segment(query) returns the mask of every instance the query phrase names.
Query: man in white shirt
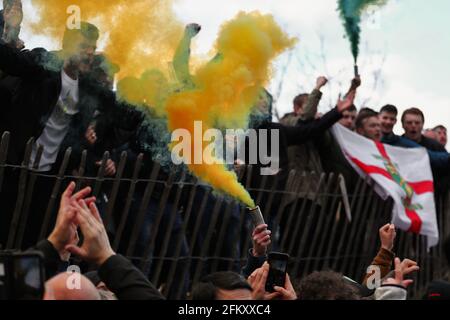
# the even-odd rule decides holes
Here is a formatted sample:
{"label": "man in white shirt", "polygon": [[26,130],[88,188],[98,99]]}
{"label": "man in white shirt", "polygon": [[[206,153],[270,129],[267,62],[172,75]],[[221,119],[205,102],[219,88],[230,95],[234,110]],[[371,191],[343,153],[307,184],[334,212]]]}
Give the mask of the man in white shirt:
{"label": "man in white shirt", "polygon": [[[52,170],[63,141],[70,132],[87,130],[82,127],[91,121],[93,111],[102,104],[114,104],[114,96],[111,91],[111,97],[103,98],[94,90],[89,90],[89,85],[82,75],[88,71],[93,60],[99,35],[98,29],[91,24],[82,21],[80,29],[65,30],[61,52],[50,53],[41,48],[30,51],[21,51],[9,45],[4,40],[0,40],[0,69],[7,75],[2,81],[14,82],[14,87],[9,88],[12,94],[8,101],[2,101],[2,115],[0,119],[0,134],[8,130],[11,134],[7,164],[20,165],[23,159],[26,143],[32,136],[37,139],[32,151],[31,164],[35,160],[39,144],[43,146],[43,152],[38,169],[39,172],[48,173]],[[8,200],[9,205],[4,205],[3,213],[0,218],[0,244],[6,244],[7,235],[11,230],[9,246],[16,247],[19,241],[13,241],[18,224],[34,225],[33,230],[25,231],[26,239],[22,247],[32,244],[36,240],[49,200],[54,180],[39,176],[33,192],[33,198],[28,221],[14,221],[12,216],[18,191],[19,171],[8,168],[3,185],[8,187],[2,190],[1,200]],[[5,18],[5,31],[17,27],[18,20]],[[86,112],[86,98],[96,103],[90,103],[88,112]]]}

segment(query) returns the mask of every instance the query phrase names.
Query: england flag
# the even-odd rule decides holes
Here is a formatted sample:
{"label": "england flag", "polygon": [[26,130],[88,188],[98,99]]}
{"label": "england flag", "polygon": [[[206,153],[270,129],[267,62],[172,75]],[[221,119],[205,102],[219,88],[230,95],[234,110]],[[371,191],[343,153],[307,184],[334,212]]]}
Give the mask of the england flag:
{"label": "england flag", "polygon": [[383,144],[366,138],[351,131],[337,123],[332,129],[333,134],[350,163],[363,178],[369,176],[375,181],[377,193],[385,199],[389,196],[395,201],[393,210],[392,221],[397,227],[403,230],[427,236],[429,248],[435,246],[439,240],[439,234],[437,225],[433,178],[428,154],[425,148],[406,149]]}

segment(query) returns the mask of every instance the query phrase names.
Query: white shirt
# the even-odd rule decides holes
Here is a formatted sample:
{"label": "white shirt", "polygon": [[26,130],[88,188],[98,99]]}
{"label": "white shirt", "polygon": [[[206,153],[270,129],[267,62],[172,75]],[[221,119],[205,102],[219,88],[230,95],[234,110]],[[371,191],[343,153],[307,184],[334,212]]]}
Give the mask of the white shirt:
{"label": "white shirt", "polygon": [[36,170],[41,172],[50,171],[52,166],[55,162],[62,142],[69,130],[69,126],[73,116],[78,113],[77,104],[79,100],[79,86],[78,79],[73,81],[62,69],[61,73],[62,89],[58,101],[49,118],[41,135],[33,146],[31,158],[30,168],[33,167],[38,147],[39,146],[43,146],[43,152],[38,169]]}

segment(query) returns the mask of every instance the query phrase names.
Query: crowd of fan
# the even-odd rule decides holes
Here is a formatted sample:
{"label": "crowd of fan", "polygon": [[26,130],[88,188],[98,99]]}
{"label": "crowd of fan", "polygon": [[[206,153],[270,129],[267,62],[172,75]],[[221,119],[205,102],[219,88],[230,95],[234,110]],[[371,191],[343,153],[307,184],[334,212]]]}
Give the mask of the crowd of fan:
{"label": "crowd of fan", "polygon": [[[165,298],[140,270],[133,266],[132,262],[112,250],[104,224],[95,203],[95,197],[89,197],[91,190],[89,186],[74,194],[76,184],[71,182],[61,198],[56,224],[54,229],[46,240],[41,241],[30,250],[39,250],[44,256],[46,279],[43,299],[50,300],[160,300]],[[274,286],[273,292],[268,292],[266,284],[270,267],[267,261],[267,249],[270,243],[270,233],[267,229],[267,225],[260,225],[255,228],[252,236],[253,246],[248,263],[240,273],[232,272],[217,272],[204,276],[192,289],[191,296],[193,300],[370,300],[407,300],[407,287],[413,283],[411,276],[421,269],[416,262],[408,259],[400,260],[393,252],[396,235],[395,225],[387,224],[379,230],[381,247],[368,272],[360,284],[336,272],[330,271],[316,271],[302,279],[293,279],[286,273],[284,286]],[[59,271],[67,268],[71,253],[90,264],[91,272],[80,276],[80,286],[76,290],[67,286],[68,278],[73,274]],[[434,281],[430,284],[424,299],[435,300],[446,300],[450,298],[450,283],[447,279]],[[450,267],[450,237],[445,242],[448,262]],[[84,240],[80,246],[77,228],[81,231]],[[379,279],[372,277],[377,273],[374,268],[378,271]],[[381,285],[374,285],[377,280]],[[390,270],[393,263],[394,269]]]}
{"label": "crowd of fan", "polygon": [[[99,167],[103,166],[106,176],[115,177],[120,152],[126,151],[130,160],[143,156],[142,166],[137,176],[147,178],[156,164],[152,146],[160,137],[151,136],[147,114],[140,108],[120,99],[113,90],[114,76],[119,69],[95,49],[100,32],[94,25],[82,22],[80,30],[65,30],[61,52],[49,52],[41,48],[28,51],[18,37],[22,20],[20,2],[0,14],[0,99],[1,103],[0,132],[11,132],[5,177],[0,197],[4,209],[0,218],[0,244],[6,245],[19,188],[20,169],[29,137],[38,137],[32,148],[29,167],[39,172],[33,197],[33,213],[30,217],[23,243],[24,248],[32,246],[38,237],[38,226],[42,223],[56,174],[67,148],[73,152],[66,170],[70,174],[77,174],[83,150],[87,150],[85,175],[95,176]],[[428,151],[438,191],[447,189],[449,179],[450,157],[445,148],[447,142],[446,127],[439,126],[431,130],[424,130],[425,117],[418,108],[405,110],[401,119],[405,134],[399,137],[393,133],[398,113],[396,107],[387,104],[379,112],[363,107],[358,114],[354,101],[361,80],[356,76],[343,100],[339,99],[335,108],[322,116],[317,110],[322,94],[320,90],[327,82],[326,77],[319,77],[313,93],[300,95],[294,99],[294,111],[281,119],[281,123],[271,122],[271,96],[264,90],[264,102],[251,123],[254,128],[280,131],[280,170],[275,173],[280,189],[285,188],[288,170],[341,173],[350,187],[355,175],[329,130],[336,122],[370,139],[405,148],[425,147]],[[34,248],[44,253],[47,277],[45,299],[99,299],[103,297],[122,299],[163,299],[162,295],[148,280],[151,263],[141,272],[128,260],[111,249],[108,232],[115,226],[104,226],[102,220],[108,190],[102,190],[103,197],[88,198],[91,188],[87,187],[75,194],[75,183],[70,183],[62,197],[59,211],[55,217],[55,228],[47,240],[38,243]],[[375,290],[370,290],[334,272],[316,272],[301,280],[299,286],[286,275],[285,287],[276,287],[274,293],[265,292],[265,288],[269,267],[266,261],[267,249],[271,242],[271,219],[267,225],[256,226],[253,233],[253,248],[249,253],[248,263],[241,273],[223,272],[207,275],[192,290],[192,299],[360,299],[368,297],[379,299],[406,299],[406,287],[412,282],[404,277],[418,270],[417,263],[407,259],[400,261],[392,252],[396,229],[388,224],[380,230],[382,248],[373,263],[382,269],[383,285]],[[150,199],[142,221],[137,221],[140,203],[146,191],[145,184],[137,183],[123,243],[137,231],[139,235],[133,255],[146,257],[150,262],[153,253],[145,249],[154,236],[151,232],[163,190],[157,186]],[[83,278],[82,290],[70,290],[65,287],[67,273],[57,273],[71,254],[75,254],[96,269],[95,281]],[[165,230],[171,234],[171,239],[178,239],[182,223],[181,215],[176,213],[175,221],[168,223],[175,206],[170,193],[155,242],[165,239]],[[189,51],[190,41],[200,30],[199,25],[190,24],[187,29],[173,62],[180,83],[190,82],[179,70],[189,63],[184,53]],[[238,206],[232,209],[224,243],[225,252],[240,250],[233,245],[237,230],[233,227],[240,218],[240,210]],[[193,204],[198,206],[206,199],[205,212],[212,212],[215,200],[208,187],[201,185]],[[207,213],[199,224],[202,231],[206,230],[212,218]],[[178,283],[185,283],[186,292],[189,284],[184,272],[176,272]],[[188,255],[188,242],[181,238],[180,256]],[[290,200],[275,198],[275,202],[284,205],[287,213]],[[169,241],[168,253],[176,252],[176,241]],[[157,180],[166,181],[169,173],[160,171]],[[124,176],[134,176],[132,165],[124,170]],[[77,228],[82,232],[83,244],[78,246]],[[121,209],[114,209],[115,221],[120,221]],[[204,232],[198,232],[197,245],[203,242]],[[262,178],[256,174],[251,178],[255,184]],[[110,151],[110,158],[103,159],[104,151]],[[141,226],[138,231],[127,226]],[[181,261],[178,271],[186,267]],[[309,188],[318,182],[310,181]],[[393,262],[396,269],[390,271]]]}

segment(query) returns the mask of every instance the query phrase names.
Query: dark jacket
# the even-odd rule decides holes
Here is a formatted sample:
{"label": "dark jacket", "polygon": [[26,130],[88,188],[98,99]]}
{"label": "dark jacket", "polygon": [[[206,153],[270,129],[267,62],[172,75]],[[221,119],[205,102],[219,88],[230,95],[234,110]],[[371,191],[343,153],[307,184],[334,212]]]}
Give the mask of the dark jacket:
{"label": "dark jacket", "polygon": [[[342,115],[334,108],[319,119],[307,122],[300,122],[295,126],[285,126],[279,123],[265,122],[256,129],[265,129],[269,131],[268,136],[268,150],[271,151],[270,139],[270,134],[272,130],[279,130],[279,166],[280,170],[278,174],[278,189],[283,191],[288,176],[289,170],[288,147],[294,145],[299,145],[311,140],[317,139],[328,129],[341,119]],[[256,186],[261,178],[260,173],[260,169],[264,167],[261,164],[259,152],[259,135],[258,138],[258,164],[252,164],[254,167],[252,176],[255,178],[252,185]],[[246,149],[247,153],[251,149],[247,142]],[[246,158],[247,162],[249,158],[247,154]]]}
{"label": "dark jacket", "polygon": [[247,261],[247,263],[242,270],[241,273],[247,278],[257,269],[262,267],[262,266],[267,259],[267,255],[259,257],[255,257],[252,252],[254,248],[252,248],[248,250]]}
{"label": "dark jacket", "polygon": [[[101,280],[105,283],[109,290],[115,294],[119,300],[163,300],[164,298],[161,294],[129,260],[120,255],[114,255],[101,265],[98,271]],[[36,245],[32,250],[37,250],[43,253],[47,279],[53,277],[64,263],[60,259],[59,254],[48,240],[43,240]]]}
{"label": "dark jacket", "polygon": [[[300,122],[295,126],[285,126],[279,123],[265,122],[256,129],[268,129],[268,152],[271,152],[271,134],[272,130],[278,130],[279,136],[279,170],[276,174],[268,176],[264,179],[261,171],[264,167],[261,163],[259,145],[261,143],[259,130],[257,136],[258,136],[257,149],[258,159],[257,164],[250,163],[252,167],[249,192],[253,198],[257,199],[260,193],[260,189],[279,191],[273,194],[272,201],[270,196],[262,197],[261,202],[259,204],[263,211],[269,211],[271,216],[284,207],[284,202],[287,198],[281,191],[285,190],[287,186],[289,174],[289,169],[288,146],[299,145],[311,140],[317,139],[319,137],[339,120],[343,116],[334,108],[319,119],[307,122]],[[246,161],[249,160],[248,152],[251,150],[248,140],[246,146]],[[241,181],[247,184],[248,170]],[[269,210],[269,202],[273,203]],[[264,186],[263,184],[264,180],[266,181]]]}
{"label": "dark jacket", "polygon": [[166,299],[162,295],[130,261],[121,255],[115,255],[111,257],[99,268],[98,273],[101,279],[112,292],[116,295],[119,300],[162,300]]}
{"label": "dark jacket", "polygon": [[46,280],[50,279],[58,273],[58,271],[68,267],[68,263],[61,260],[59,254],[48,240],[42,240],[33,248],[30,249],[33,250],[40,251],[44,257],[44,263],[46,278]]}
{"label": "dark jacket", "polygon": [[[0,69],[8,75],[0,81],[0,96],[1,100],[0,115],[0,132],[9,131],[11,135],[10,148],[8,154],[8,163],[13,164],[21,164],[26,144],[31,137],[38,138],[42,133],[46,123],[57,103],[61,90],[61,76],[62,62],[57,59],[56,55],[41,48],[30,51],[20,51],[9,46],[0,39]],[[102,110],[113,107],[115,102],[115,96],[113,92],[99,87],[92,83],[91,79],[80,77],[79,84],[79,99],[78,106],[79,112],[72,118],[69,134],[65,137],[80,145],[80,140],[93,117],[95,110]]]}
{"label": "dark jacket", "polygon": [[[446,152],[446,150],[444,146],[443,146],[438,142],[432,139],[426,137],[422,135],[421,138],[421,140],[417,143],[429,150],[433,151],[442,152]],[[403,137],[405,137],[404,134]]]}
{"label": "dark jacket", "polygon": [[[450,170],[449,166],[445,167],[445,166],[440,167],[432,166],[433,175],[435,186],[435,191],[438,193],[445,193],[450,187]],[[436,153],[447,153],[446,148],[438,142],[432,139],[426,137],[422,135],[421,139],[418,144],[426,148],[429,152],[432,151]]]}

